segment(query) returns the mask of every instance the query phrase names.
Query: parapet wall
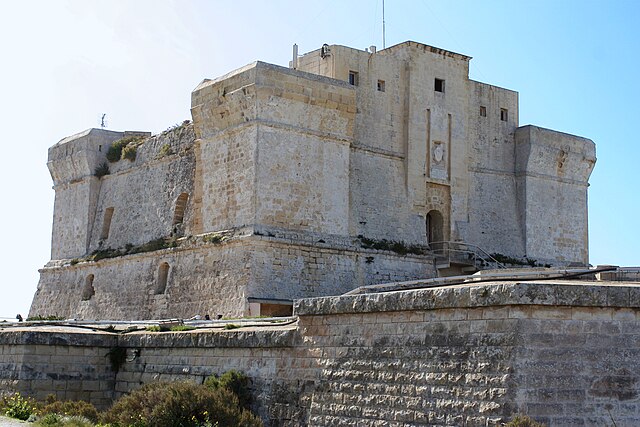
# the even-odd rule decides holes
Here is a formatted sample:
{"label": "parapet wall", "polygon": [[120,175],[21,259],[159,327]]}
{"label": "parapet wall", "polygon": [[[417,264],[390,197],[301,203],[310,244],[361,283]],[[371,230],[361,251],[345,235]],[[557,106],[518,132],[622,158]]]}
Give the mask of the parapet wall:
{"label": "parapet wall", "polygon": [[[591,282],[517,283],[463,285],[445,288],[299,300],[296,304],[297,324],[253,327],[231,330],[214,329],[177,333],[136,332],[122,335],[73,330],[6,328],[0,335],[2,385],[41,397],[52,392],[67,398],[86,398],[103,405],[108,397],[117,396],[150,381],[184,379],[202,381],[207,375],[233,369],[245,371],[252,378],[259,400],[257,411],[272,426],[377,425],[456,425],[479,426],[497,425],[519,411],[551,425],[609,425],[627,426],[640,424],[640,347],[640,284],[598,284]],[[128,358],[117,373],[110,372],[106,353],[115,346],[126,348]]]}

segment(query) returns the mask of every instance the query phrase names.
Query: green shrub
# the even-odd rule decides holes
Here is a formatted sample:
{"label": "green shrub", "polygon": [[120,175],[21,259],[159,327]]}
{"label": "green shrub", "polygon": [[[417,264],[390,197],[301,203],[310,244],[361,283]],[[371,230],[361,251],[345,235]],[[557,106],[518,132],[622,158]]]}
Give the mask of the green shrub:
{"label": "green shrub", "polygon": [[94,405],[84,401],[59,401],[55,400],[48,403],[40,409],[39,413],[42,415],[53,415],[53,414],[61,416],[78,416],[83,417],[90,421],[94,422],[98,422],[98,412]]}
{"label": "green shrub", "polygon": [[175,332],[188,331],[195,330],[196,328],[192,326],[186,325],[175,325],[170,328],[170,331]]}
{"label": "green shrub", "polygon": [[122,159],[126,159],[132,161],[136,160],[137,150],[137,145],[131,144],[130,144],[122,148]]}
{"label": "green shrub", "polygon": [[504,426],[506,427],[546,427],[546,425],[542,423],[539,423],[527,416],[518,414],[518,415],[513,416],[511,420]]}
{"label": "green shrub", "polygon": [[[106,155],[108,161],[113,163],[125,158],[131,160],[135,160],[137,143],[142,141],[144,138],[144,136],[128,136],[115,141],[109,148]],[[124,148],[129,146],[129,144],[133,144],[132,147],[133,153],[127,153]],[[133,155],[133,158],[129,157]]]}
{"label": "green shrub", "polygon": [[202,238],[205,243],[218,244],[222,243],[225,239],[221,234],[213,233],[205,235]]}
{"label": "green shrub", "polygon": [[215,375],[211,375],[205,380],[204,385],[214,390],[221,388],[226,389],[234,393],[237,397],[241,406],[247,409],[249,408],[252,402],[252,395],[249,387],[251,382],[250,378],[246,374],[233,370],[229,370],[219,377]]}
{"label": "green shrub", "polygon": [[161,332],[162,330],[162,328],[158,325],[153,325],[152,326],[148,326],[144,329],[147,331],[152,332]]}
{"label": "green shrub", "polygon": [[65,416],[53,413],[46,415],[35,422],[35,427],[93,427],[94,423],[86,417],[78,416]]}
{"label": "green shrub", "polygon": [[241,328],[241,325],[229,323],[230,324],[225,324],[224,329],[229,330]]}
{"label": "green shrub", "polygon": [[40,315],[36,315],[36,316],[29,317],[28,316],[27,321],[51,321],[64,320],[65,318],[61,316],[54,315],[44,316]]}
{"label": "green shrub", "polygon": [[94,172],[94,175],[99,178],[100,178],[109,174],[110,174],[110,170],[108,164],[104,162],[96,168]]}
{"label": "green shrub", "polygon": [[173,154],[173,151],[170,145],[166,143],[162,145],[158,153],[158,158],[161,158]]}
{"label": "green shrub", "polygon": [[127,355],[126,348],[117,346],[111,348],[104,357],[108,357],[111,365],[112,371],[118,372],[120,368],[126,361]]}
{"label": "green shrub", "polygon": [[4,396],[2,404],[5,416],[18,419],[23,421],[29,419],[30,416],[36,413],[37,409],[37,403],[31,398],[21,396],[18,392],[8,396]]}
{"label": "green shrub", "polygon": [[358,236],[361,242],[361,246],[366,249],[371,249],[391,251],[403,256],[408,254],[421,255],[425,254],[426,252],[425,248],[419,245],[407,245],[405,242],[385,240],[387,239],[378,240],[370,239],[362,236]]}
{"label": "green shrub", "polygon": [[112,407],[102,415],[101,423],[109,423],[115,427],[133,426],[138,427],[199,427],[205,425],[252,427],[262,426],[261,420],[247,410],[241,407],[237,397],[230,391],[224,388],[214,389],[188,382],[176,382],[174,383],[150,383],[116,401]]}

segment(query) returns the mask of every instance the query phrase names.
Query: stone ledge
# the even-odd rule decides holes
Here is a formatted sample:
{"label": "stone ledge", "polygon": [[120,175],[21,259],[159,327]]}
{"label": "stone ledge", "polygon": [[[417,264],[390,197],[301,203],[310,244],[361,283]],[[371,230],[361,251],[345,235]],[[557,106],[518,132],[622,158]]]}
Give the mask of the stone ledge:
{"label": "stone ledge", "polygon": [[301,316],[375,312],[443,309],[450,308],[466,308],[513,305],[540,305],[586,307],[640,308],[640,284],[603,283],[566,281],[554,281],[552,282],[499,282],[465,285],[370,294],[311,298],[294,301],[294,314]]}
{"label": "stone ledge", "polygon": [[45,327],[39,330],[27,330],[23,329],[8,331],[4,330],[0,331],[0,345],[39,345],[62,346],[99,347],[112,347],[118,345],[118,336],[114,334],[95,331],[81,332],[71,332],[58,330]]}
{"label": "stone ledge", "polygon": [[49,328],[34,330],[38,326],[34,326],[27,330],[23,329],[8,331],[0,331],[0,345],[37,345],[89,347],[113,347],[117,346],[130,348],[141,347],[168,348],[274,348],[293,347],[300,344],[300,335],[295,327],[284,329],[274,326],[274,330],[258,330],[246,331],[240,330],[220,331],[164,332],[140,332],[123,335],[93,331],[76,333]]}

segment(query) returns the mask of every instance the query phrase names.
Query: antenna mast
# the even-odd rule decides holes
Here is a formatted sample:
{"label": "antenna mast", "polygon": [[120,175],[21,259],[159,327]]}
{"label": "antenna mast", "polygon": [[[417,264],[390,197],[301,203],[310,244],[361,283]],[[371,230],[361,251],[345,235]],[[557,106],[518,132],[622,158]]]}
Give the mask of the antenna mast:
{"label": "antenna mast", "polygon": [[384,0],[382,0],[382,33],[383,49],[387,48],[386,47],[385,34],[385,13]]}

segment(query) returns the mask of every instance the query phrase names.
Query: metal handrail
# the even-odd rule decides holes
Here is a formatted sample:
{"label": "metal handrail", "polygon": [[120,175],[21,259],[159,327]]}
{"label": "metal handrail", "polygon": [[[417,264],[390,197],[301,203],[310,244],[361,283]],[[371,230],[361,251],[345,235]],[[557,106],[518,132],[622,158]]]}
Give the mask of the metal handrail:
{"label": "metal handrail", "polygon": [[[498,268],[506,268],[506,266],[497,260],[486,251],[477,245],[463,242],[447,241],[440,241],[436,242],[430,242],[429,245],[432,251],[437,254],[440,253],[446,258],[449,263],[452,260],[451,253],[457,253],[472,255],[473,264],[475,265],[478,259],[488,262],[495,263]],[[439,250],[434,247],[439,245],[443,246]]]}

